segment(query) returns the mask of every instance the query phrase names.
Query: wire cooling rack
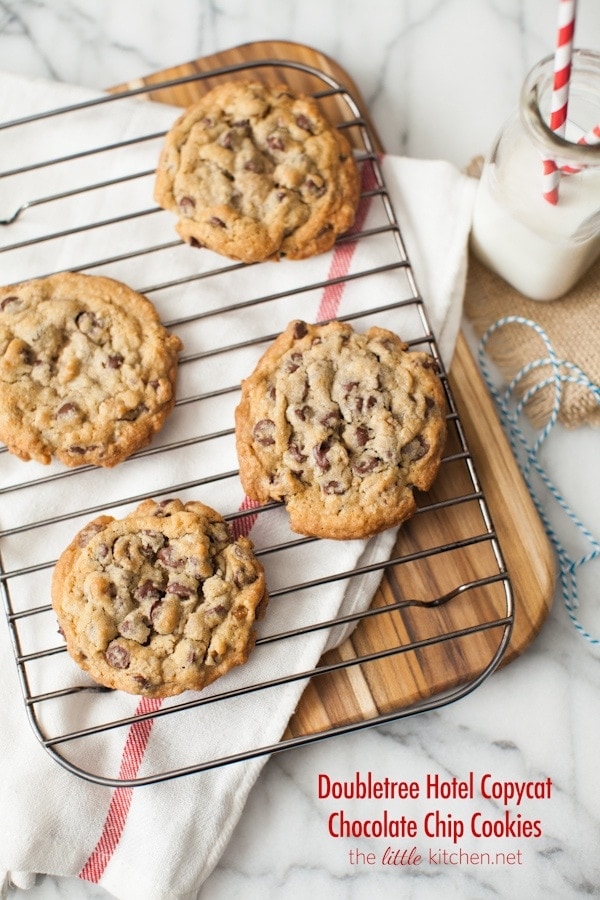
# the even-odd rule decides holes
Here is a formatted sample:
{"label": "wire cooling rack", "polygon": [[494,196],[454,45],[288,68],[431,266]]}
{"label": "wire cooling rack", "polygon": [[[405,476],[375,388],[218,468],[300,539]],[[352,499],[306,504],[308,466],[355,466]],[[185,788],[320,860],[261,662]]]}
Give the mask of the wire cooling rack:
{"label": "wire cooling rack", "polygon": [[[112,470],[25,464],[0,448],[0,588],[26,710],[36,736],[53,758],[76,775],[101,784],[138,786],[211,769],[438,707],[471,692],[497,667],[507,647],[513,622],[513,602],[509,578],[422,298],[418,290],[370,129],[352,95],[331,76],[299,63],[265,60],[81,101],[0,124],[0,271],[5,285],[67,269],[118,278],[150,297],[169,329],[180,334],[184,344],[175,411],[153,444]],[[438,480],[431,493],[418,496],[418,512],[379,553],[349,556],[292,533],[281,539],[284,510],[277,503],[251,510],[240,501],[232,422],[241,382],[270,341],[294,318],[317,319],[325,296],[344,293],[338,316],[361,330],[375,323],[400,333],[412,348],[425,349],[437,359],[448,401],[448,443]],[[58,556],[80,527],[100,512],[120,517],[144,498],[198,498],[218,509],[235,528],[254,523],[251,537],[271,579],[269,612],[293,600],[294,610],[332,589],[367,591],[372,605],[296,623],[274,633],[262,632],[241,677],[231,672],[202,694],[189,693],[160,704],[99,688],[68,658],[49,603],[51,572]],[[172,98],[174,90],[200,94],[218,78],[246,76],[251,75],[306,86],[350,140],[364,176],[361,206],[355,231],[339,239],[336,251],[309,263],[285,262],[246,266],[188,247],[175,237],[172,217],[152,204],[153,175],[162,140],[177,111],[171,107],[139,101]],[[215,710],[243,725],[246,698],[272,697],[296,683],[302,696],[284,736],[214,752],[188,740],[199,719]],[[306,669],[295,667],[294,643],[337,625],[353,635]],[[146,727],[161,746],[156,766],[149,751],[139,769],[122,769],[122,745]],[[255,662],[279,644],[287,670],[256,680]],[[341,273],[331,262],[344,244],[353,247],[352,264]]]}

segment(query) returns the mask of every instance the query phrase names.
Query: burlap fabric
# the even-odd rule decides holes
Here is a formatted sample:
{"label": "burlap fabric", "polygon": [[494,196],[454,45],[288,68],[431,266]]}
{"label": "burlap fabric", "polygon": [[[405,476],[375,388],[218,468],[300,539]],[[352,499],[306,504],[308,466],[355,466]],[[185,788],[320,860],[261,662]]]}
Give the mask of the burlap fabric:
{"label": "burlap fabric", "polygon": [[[556,301],[542,302],[527,299],[501,278],[490,271],[471,254],[469,260],[464,312],[479,336],[505,316],[518,316],[534,322],[547,334],[557,359],[577,365],[594,385],[600,385],[600,258],[568,294]],[[486,351],[508,382],[529,363],[548,357],[548,351],[542,338],[530,327],[517,323],[510,323],[495,330],[486,345]],[[566,427],[573,428],[583,425],[600,426],[600,406],[587,385],[563,382],[559,419]],[[544,427],[550,417],[556,391],[552,384],[535,392],[525,406],[526,413],[536,428]],[[516,391],[520,398],[534,385],[548,378],[552,373],[550,366],[541,366],[528,372],[519,382]],[[477,174],[475,163],[469,174]]]}

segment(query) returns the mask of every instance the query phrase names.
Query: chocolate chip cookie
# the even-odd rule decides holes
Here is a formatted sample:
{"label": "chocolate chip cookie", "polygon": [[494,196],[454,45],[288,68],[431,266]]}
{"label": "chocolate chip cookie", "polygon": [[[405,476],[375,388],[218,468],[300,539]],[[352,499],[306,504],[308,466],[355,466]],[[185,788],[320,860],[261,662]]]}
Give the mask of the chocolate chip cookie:
{"label": "chocolate chip cookie", "polygon": [[243,381],[241,399],[236,411],[236,439],[242,485],[248,496],[260,502],[275,500],[286,502],[292,529],[302,534],[335,539],[365,538],[404,521],[416,511],[413,489],[428,490],[438,471],[446,436],[445,397],[433,358],[423,352],[411,352],[395,333],[373,326],[364,335],[337,321],[321,326],[294,320],[268,349],[249,378]]}
{"label": "chocolate chip cookie", "polygon": [[225,520],[212,509],[197,501],[184,503],[175,498],[161,502],[148,499],[122,520],[102,515],[81,530],[59,558],[52,578],[52,602],[71,657],[97,682],[107,687],[152,697],[169,697],[187,690],[200,690],[237,665],[244,663],[255,643],[255,622],[264,613],[268,600],[263,568],[254,555],[252,543],[245,537],[233,538]]}
{"label": "chocolate chip cookie", "polygon": [[280,258],[301,259],[330,250],[337,236],[352,226],[360,194],[358,170],[347,138],[326,119],[313,98],[294,94],[285,86],[272,88],[260,83],[232,81],[218,86],[180,116],[167,135],[158,165],[154,196],[160,206],[178,215],[177,233],[190,244],[207,248],[234,259],[251,262]]}
{"label": "chocolate chip cookie", "polygon": [[112,467],[146,444],[161,427],[174,404],[178,353],[182,346],[180,340],[163,327],[151,302],[125,285],[108,278],[65,272],[0,289],[0,438],[19,458],[48,464],[54,457],[68,466],[90,465]]}

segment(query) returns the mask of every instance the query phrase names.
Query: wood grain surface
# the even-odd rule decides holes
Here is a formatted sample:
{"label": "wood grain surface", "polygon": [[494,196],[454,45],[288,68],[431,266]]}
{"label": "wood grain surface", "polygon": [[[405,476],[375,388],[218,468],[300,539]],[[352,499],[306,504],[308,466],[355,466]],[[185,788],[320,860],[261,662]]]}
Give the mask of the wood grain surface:
{"label": "wood grain surface", "polygon": [[[480,624],[501,620],[507,615],[505,581],[495,580],[473,588],[466,588],[445,605],[427,609],[412,607],[377,613],[362,621],[349,640],[322,660],[328,671],[312,678],[284,737],[295,738],[348,727],[398,713],[437,705],[454,691],[475,687],[500,645],[502,626],[480,628]],[[524,652],[538,634],[552,603],[555,573],[551,548],[496,416],[495,410],[464,338],[460,334],[449,379],[460,421],[454,428],[464,430],[508,571],[514,602],[514,625],[503,665]],[[470,541],[482,532],[482,510],[476,498],[417,516],[400,530],[396,550],[401,561],[387,568],[371,608],[375,611],[413,598],[434,597],[499,570],[491,541]],[[379,150],[382,150],[359,90],[353,79],[332,60],[312,48],[283,41],[270,41],[242,45],[153,75],[138,82],[118,86],[114,92],[210,72],[210,77],[177,83],[148,94],[148,98],[181,106],[189,105],[220,80],[251,75],[262,80],[285,81],[292,88],[308,92],[323,91],[322,75],[341,83],[356,102]],[[473,490],[465,460],[446,464],[427,501],[432,503]],[[448,453],[454,452],[458,432],[450,435]],[[336,118],[335,102],[328,101],[328,114]]]}

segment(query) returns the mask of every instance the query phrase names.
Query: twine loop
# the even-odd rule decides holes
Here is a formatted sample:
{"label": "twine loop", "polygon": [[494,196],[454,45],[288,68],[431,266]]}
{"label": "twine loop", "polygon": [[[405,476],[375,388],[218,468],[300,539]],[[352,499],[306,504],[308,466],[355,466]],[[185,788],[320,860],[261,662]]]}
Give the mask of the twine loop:
{"label": "twine loop", "polygon": [[[486,384],[497,406],[502,424],[537,511],[557,556],[561,591],[567,613],[577,633],[592,645],[600,646],[600,638],[593,636],[580,622],[578,614],[580,602],[577,577],[580,570],[600,556],[600,542],[584,524],[549,476],[540,459],[540,453],[557,423],[565,383],[578,384],[589,390],[596,402],[600,407],[600,385],[594,383],[578,365],[558,357],[545,330],[531,319],[516,315],[508,315],[501,318],[488,327],[481,337],[478,353],[478,361]],[[487,343],[493,335],[509,324],[517,324],[532,329],[544,343],[546,356],[530,361],[520,369],[503,389],[498,389],[492,379],[486,354]],[[538,429],[534,440],[530,441],[520,423],[524,408],[534,395],[548,387],[554,387],[550,416],[544,426]],[[587,547],[587,551],[574,558],[564,545],[552,521],[550,511],[558,508],[573,526]],[[550,374],[526,390],[518,398],[518,388],[523,379],[531,372],[541,368],[550,369]],[[540,496],[533,483],[535,475],[543,483],[546,496]],[[548,497],[552,502],[547,510],[545,501]]]}

